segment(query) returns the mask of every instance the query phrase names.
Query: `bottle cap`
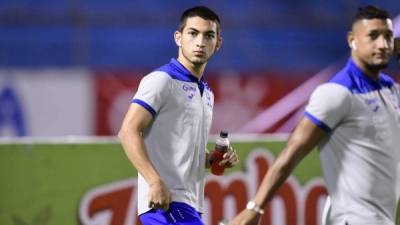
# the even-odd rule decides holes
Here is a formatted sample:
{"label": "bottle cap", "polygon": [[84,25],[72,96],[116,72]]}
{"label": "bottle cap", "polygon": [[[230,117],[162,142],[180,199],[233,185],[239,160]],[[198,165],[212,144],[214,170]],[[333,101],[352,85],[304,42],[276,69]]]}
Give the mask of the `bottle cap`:
{"label": "bottle cap", "polygon": [[221,131],[220,133],[220,137],[225,138],[229,137],[228,136],[228,132],[226,131]]}

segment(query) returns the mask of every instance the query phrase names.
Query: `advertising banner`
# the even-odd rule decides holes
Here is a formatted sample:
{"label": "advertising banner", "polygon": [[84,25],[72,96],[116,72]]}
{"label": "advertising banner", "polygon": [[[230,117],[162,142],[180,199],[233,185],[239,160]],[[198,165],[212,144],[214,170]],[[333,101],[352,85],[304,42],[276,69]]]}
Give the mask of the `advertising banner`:
{"label": "advertising banner", "polygon": [[[18,144],[4,143],[0,144],[0,224],[5,225],[37,224],[44,225],[60,224],[65,225],[136,225],[140,224],[137,217],[136,207],[137,193],[137,172],[127,159],[120,144],[115,140],[109,141],[58,141],[27,142]],[[221,219],[230,219],[245,207],[246,203],[253,197],[265,173],[270,167],[275,157],[282,149],[285,143],[285,137],[233,138],[233,143],[240,157],[240,164],[231,170],[226,171],[225,176],[215,176],[210,174],[206,175],[205,196],[206,203],[205,212],[202,217],[206,225],[217,225]],[[262,220],[262,225],[320,225],[323,207],[326,197],[326,190],[322,179],[317,150],[313,152],[301,162],[294,172],[279,190],[271,203],[265,208],[266,212]],[[211,142],[208,148],[212,149],[213,145]]]}
{"label": "advertising banner", "polygon": [[[309,95],[316,85],[324,81],[325,77],[313,79],[309,82],[305,82],[310,78],[308,74],[284,74],[272,72],[244,72],[240,73],[236,71],[228,70],[207,74],[206,79],[214,94],[215,101],[213,112],[213,121],[211,129],[211,134],[218,134],[221,129],[225,129],[235,133],[286,133],[291,131],[294,125],[303,114],[303,107],[307,101]],[[95,135],[116,135],[122,122],[123,118],[129,107],[131,100],[138,88],[141,78],[149,72],[95,72],[96,110],[96,130]],[[267,123],[271,125],[256,131],[247,129],[242,132],[241,128],[268,109],[274,113],[268,113],[268,117],[260,124]],[[296,87],[301,87],[303,83],[308,84],[296,91]]]}
{"label": "advertising banner", "polygon": [[11,69],[13,70],[2,69],[0,72],[0,137],[33,136],[52,136],[75,135],[92,135],[95,121],[94,115],[93,78],[90,71],[83,69],[39,69],[33,70]]}

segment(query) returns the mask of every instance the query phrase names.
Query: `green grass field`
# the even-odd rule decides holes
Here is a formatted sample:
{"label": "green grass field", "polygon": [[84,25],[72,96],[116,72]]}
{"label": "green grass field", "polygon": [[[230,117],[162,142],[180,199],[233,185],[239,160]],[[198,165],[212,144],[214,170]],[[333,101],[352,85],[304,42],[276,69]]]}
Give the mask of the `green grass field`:
{"label": "green grass field", "polygon": [[[79,202],[86,191],[96,186],[137,176],[136,171],[127,159],[120,145],[116,143],[107,144],[0,144],[0,225],[12,225],[33,224],[48,225],[52,224],[73,225],[79,224],[77,217]],[[261,148],[270,150],[275,155],[279,153],[283,147],[284,143],[280,141],[254,141],[250,142],[233,142],[241,160],[240,165],[227,173],[243,170],[246,157],[252,150]],[[313,178],[321,175],[317,151],[314,151],[304,159],[294,172],[294,176],[303,184]],[[209,144],[210,150],[213,145]]]}

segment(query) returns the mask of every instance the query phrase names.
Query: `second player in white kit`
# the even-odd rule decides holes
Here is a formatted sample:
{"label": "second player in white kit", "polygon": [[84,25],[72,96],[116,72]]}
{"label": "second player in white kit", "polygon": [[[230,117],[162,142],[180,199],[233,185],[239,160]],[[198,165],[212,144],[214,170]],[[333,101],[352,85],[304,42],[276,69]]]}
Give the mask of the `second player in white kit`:
{"label": "second player in white kit", "polygon": [[351,48],[351,57],[344,68],[334,76],[329,82],[318,87],[314,92],[311,97],[304,116],[290,136],[286,147],[282,152],[268,171],[255,197],[247,209],[234,218],[230,225],[257,225],[261,216],[255,209],[264,207],[272,199],[275,192],[285,180],[300,161],[318,144],[321,163],[330,198],[325,223],[331,225],[395,225],[396,215],[396,207],[398,203],[400,194],[400,93],[398,85],[388,76],[381,72],[389,63],[393,50],[393,31],[392,22],[386,11],[372,6],[367,6],[359,9],[352,23],[352,29],[348,34],[348,43]]}

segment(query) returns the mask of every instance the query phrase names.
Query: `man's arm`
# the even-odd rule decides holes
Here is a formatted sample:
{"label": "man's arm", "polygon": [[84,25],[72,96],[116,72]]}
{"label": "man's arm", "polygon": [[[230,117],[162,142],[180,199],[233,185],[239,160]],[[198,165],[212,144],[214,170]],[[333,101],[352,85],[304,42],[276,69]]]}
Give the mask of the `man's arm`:
{"label": "man's arm", "polygon": [[118,135],[124,150],[127,156],[133,165],[144,178],[150,187],[149,196],[149,208],[159,208],[168,209],[168,206],[171,200],[171,195],[159,174],[154,167],[148,157],[147,150],[142,137],[142,130],[149,126],[153,118],[150,112],[138,104],[132,103],[125,117]]}
{"label": "man's arm", "polygon": [[[317,144],[321,140],[325,137],[326,133],[306,117],[303,117],[289,138],[286,147],[280,154],[266,174],[253,200],[260,208],[264,208],[268,202],[272,199],[274,194],[291,173],[292,171],[297,165]],[[243,210],[239,215],[235,217],[233,221],[228,224],[230,225],[257,225],[261,215],[251,210]]]}

